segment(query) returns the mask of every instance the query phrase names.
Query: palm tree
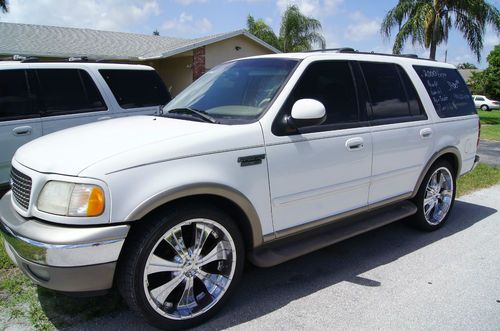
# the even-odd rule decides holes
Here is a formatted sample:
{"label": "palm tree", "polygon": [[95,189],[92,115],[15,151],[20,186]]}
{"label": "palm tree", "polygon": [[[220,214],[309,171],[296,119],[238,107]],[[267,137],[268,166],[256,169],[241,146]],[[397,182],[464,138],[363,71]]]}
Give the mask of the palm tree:
{"label": "palm tree", "polygon": [[459,69],[477,69],[477,68],[474,64],[466,62],[465,63],[461,63],[457,64],[456,68]]}
{"label": "palm tree", "polygon": [[393,50],[394,55],[400,53],[407,39],[411,38],[413,45],[419,44],[430,50],[430,58],[435,60],[437,46],[447,41],[449,29],[453,27],[462,33],[470,48],[480,61],[480,54],[483,48],[483,38],[487,24],[493,25],[496,30],[500,32],[500,14],[498,8],[484,0],[399,0],[398,4],[388,12],[382,23],[381,30],[382,35],[389,39],[393,27],[397,26],[399,30],[394,41]]}
{"label": "palm tree", "polygon": [[247,28],[250,33],[276,48],[280,48],[278,38],[273,31],[271,27],[264,22],[264,20],[260,19],[256,20],[252,15],[248,15],[247,20]]}
{"label": "palm tree", "polygon": [[315,43],[319,44],[321,48],[325,48],[325,40],[320,32],[322,28],[321,23],[316,19],[308,17],[302,14],[296,5],[292,5],[287,8],[282,17],[279,38],[282,51],[287,52],[296,52],[310,50]]}
{"label": "palm tree", "polygon": [[270,26],[265,23],[262,19],[255,20],[250,14],[247,19],[247,28],[249,32],[284,52],[297,52],[311,50],[314,44],[319,44],[320,48],[325,48],[325,40],[321,33],[321,23],[316,19],[303,15],[295,4],[287,8],[283,14],[281,24],[279,36],[276,35]]}
{"label": "palm tree", "polygon": [[3,13],[7,13],[9,9],[8,5],[8,1],[6,0],[0,0],[0,8]]}

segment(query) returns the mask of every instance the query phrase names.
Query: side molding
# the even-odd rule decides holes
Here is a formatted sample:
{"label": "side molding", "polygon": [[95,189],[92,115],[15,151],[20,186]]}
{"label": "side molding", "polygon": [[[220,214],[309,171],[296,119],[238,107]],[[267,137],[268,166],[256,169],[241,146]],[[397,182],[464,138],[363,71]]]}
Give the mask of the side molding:
{"label": "side molding", "polygon": [[213,195],[224,198],[231,201],[241,209],[249,221],[251,229],[252,241],[252,247],[257,247],[262,245],[263,241],[262,229],[259,217],[251,202],[240,192],[230,187],[224,185],[212,183],[197,183],[180,187],[160,193],[144,201],[131,212],[126,218],[124,222],[139,220],[153,210],[169,202],[182,198],[200,195]]}
{"label": "side molding", "polygon": [[425,176],[432,165],[437,159],[445,154],[450,154],[448,153],[454,154],[457,160],[457,175],[460,174],[461,169],[462,165],[462,159],[459,150],[455,147],[450,146],[442,149],[434,154],[427,163],[419,177],[412,193],[411,198],[415,197]]}

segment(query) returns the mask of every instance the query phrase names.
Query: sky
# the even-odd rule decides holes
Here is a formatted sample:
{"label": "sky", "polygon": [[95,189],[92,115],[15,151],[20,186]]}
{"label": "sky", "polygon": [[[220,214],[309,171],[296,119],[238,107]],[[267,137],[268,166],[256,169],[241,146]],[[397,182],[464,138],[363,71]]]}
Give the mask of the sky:
{"label": "sky", "polygon": [[[242,29],[246,27],[246,18],[250,14],[256,18],[262,18],[278,33],[281,15],[288,5],[297,4],[302,12],[319,20],[322,24],[322,31],[329,48],[342,47],[352,47],[358,50],[391,53],[392,47],[392,39],[387,40],[380,35],[380,23],[387,11],[396,5],[398,0],[215,0],[9,0],[10,11],[6,14],[0,13],[0,21],[7,22],[51,25],[150,34],[155,30],[159,31],[160,35],[183,38],[192,38]],[[488,26],[484,38],[484,47],[480,63],[470,50],[459,32],[451,31],[448,46],[442,45],[438,48],[437,59],[444,62],[445,49],[449,50],[447,61],[454,64],[470,62],[484,69],[487,65],[486,57],[496,44],[500,44],[500,35],[496,34],[492,28]],[[428,57],[428,51],[419,46],[413,47],[409,41],[403,52]],[[500,8],[500,0],[490,0],[490,2]]]}

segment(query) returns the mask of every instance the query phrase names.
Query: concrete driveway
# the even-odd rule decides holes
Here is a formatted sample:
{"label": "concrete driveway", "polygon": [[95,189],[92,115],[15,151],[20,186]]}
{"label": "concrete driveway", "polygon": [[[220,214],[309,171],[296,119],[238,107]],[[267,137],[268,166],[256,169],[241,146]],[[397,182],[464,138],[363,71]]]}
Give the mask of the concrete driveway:
{"label": "concrete driveway", "polygon": [[[457,201],[448,224],[438,232],[424,233],[407,226],[402,221],[365,234],[270,269],[248,267],[236,294],[226,307],[210,322],[203,325],[199,329],[283,330],[296,329],[360,329],[367,330],[380,329],[401,330],[433,329],[448,330],[500,330],[500,214],[497,210],[500,206],[500,185],[476,192]],[[125,311],[81,324],[71,329],[78,330],[112,329],[129,330],[148,330],[148,326],[130,312]]]}
{"label": "concrete driveway", "polygon": [[496,167],[500,167],[500,142],[498,141],[480,140],[480,143],[478,147],[478,154],[480,157],[480,162],[488,164]]}

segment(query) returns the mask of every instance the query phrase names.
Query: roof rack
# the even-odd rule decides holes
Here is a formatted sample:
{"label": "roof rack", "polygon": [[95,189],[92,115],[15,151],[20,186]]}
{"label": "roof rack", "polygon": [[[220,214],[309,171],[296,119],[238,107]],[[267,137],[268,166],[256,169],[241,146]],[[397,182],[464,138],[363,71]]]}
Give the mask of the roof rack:
{"label": "roof rack", "polygon": [[305,51],[305,53],[320,52],[356,52],[353,48],[345,47],[341,48],[336,48],[320,49]]}
{"label": "roof rack", "polygon": [[16,55],[12,55],[12,61],[19,61],[22,63],[30,63],[34,62],[49,63],[73,62],[80,62],[103,63],[115,63],[110,59],[90,59],[86,56],[75,56],[69,57],[65,59],[40,59],[34,56]]}
{"label": "roof rack", "polygon": [[351,53],[367,55],[376,55],[391,56],[396,57],[413,58],[422,60],[435,61],[430,59],[425,58],[421,58],[416,54],[396,54],[380,53],[372,51],[370,52],[365,52],[359,51],[349,47],[342,47],[344,48],[340,48],[322,49],[306,51],[306,53],[317,52],[328,52],[347,53]]}

